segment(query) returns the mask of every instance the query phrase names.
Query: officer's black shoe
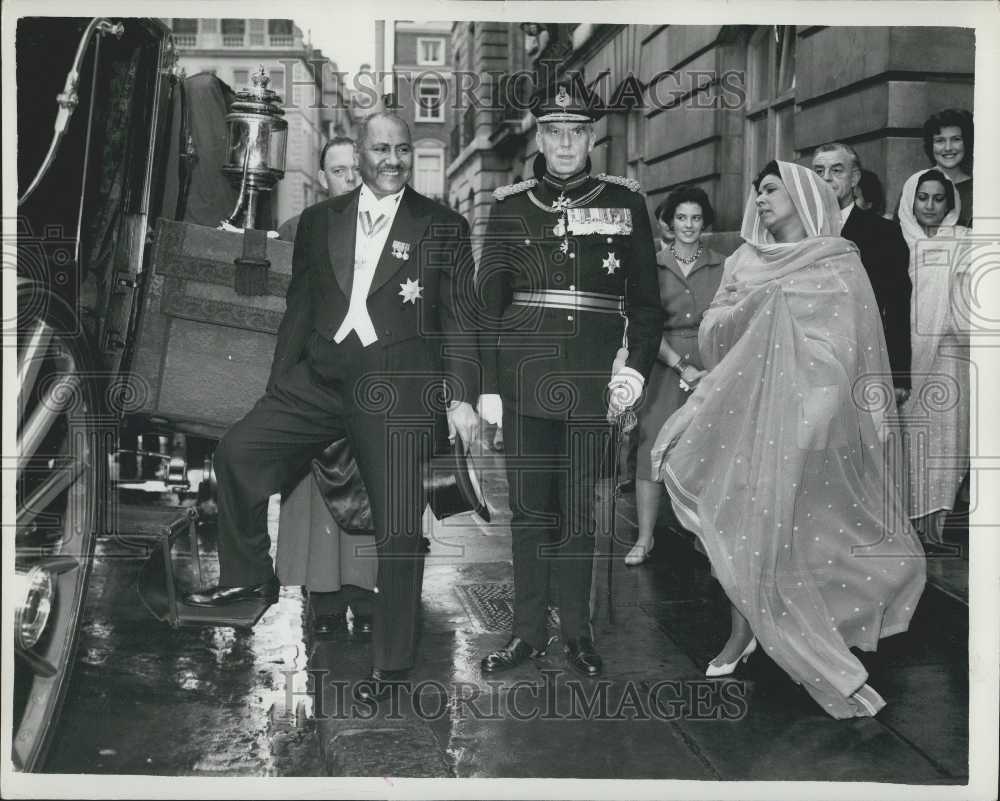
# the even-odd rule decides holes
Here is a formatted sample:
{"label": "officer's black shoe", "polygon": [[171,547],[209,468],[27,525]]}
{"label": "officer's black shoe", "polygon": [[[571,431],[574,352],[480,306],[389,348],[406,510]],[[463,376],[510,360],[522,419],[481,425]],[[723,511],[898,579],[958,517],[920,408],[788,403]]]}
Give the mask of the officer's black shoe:
{"label": "officer's black shoe", "polygon": [[408,670],[389,670],[373,668],[371,675],[357,685],[355,692],[358,699],[366,701],[378,701],[383,700],[389,696],[394,688],[407,683]]}
{"label": "officer's black shoe", "polygon": [[514,668],[528,660],[541,656],[544,653],[535,649],[525,641],[514,635],[504,647],[488,654],[481,660],[481,668],[484,673],[491,673],[504,671]]}
{"label": "officer's black shoe", "polygon": [[222,607],[231,604],[246,601],[263,601],[269,604],[275,603],[278,599],[280,587],[277,577],[273,577],[265,583],[249,586],[219,587],[212,588],[204,592],[192,593],[184,597],[183,603],[203,607]]}
{"label": "officer's black shoe", "polygon": [[332,613],[330,614],[318,614],[314,616],[311,627],[312,634],[319,637],[330,636],[337,632],[345,629],[346,620],[343,613]]}
{"label": "officer's black shoe", "polygon": [[568,640],[566,647],[567,662],[577,672],[587,677],[596,677],[601,674],[603,667],[602,658],[597,654],[591,637],[582,636],[575,639]]}

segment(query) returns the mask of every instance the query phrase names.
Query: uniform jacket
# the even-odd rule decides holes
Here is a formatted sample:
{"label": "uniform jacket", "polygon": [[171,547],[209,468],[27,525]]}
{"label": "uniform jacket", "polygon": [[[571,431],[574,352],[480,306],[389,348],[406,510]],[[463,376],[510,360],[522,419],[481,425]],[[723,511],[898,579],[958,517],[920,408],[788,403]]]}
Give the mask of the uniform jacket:
{"label": "uniform jacket", "polygon": [[[468,226],[464,218],[406,186],[368,293],[367,307],[379,339],[369,347],[386,349],[386,373],[391,379],[402,374],[439,373],[447,380],[449,398],[474,402],[479,391],[479,369],[475,344],[461,298],[469,296],[474,274]],[[353,277],[358,202],[360,187],[349,193],[320,202],[306,209],[301,215],[295,238],[292,279],[287,294],[285,315],[280,326],[269,385],[303,357],[309,337],[314,332],[332,342],[348,311]],[[403,302],[402,285],[417,280],[421,296],[415,303]]]}
{"label": "uniform jacket", "polygon": [[872,212],[854,207],[839,234],[858,245],[861,259],[871,283],[882,320],[893,378],[894,387],[910,388],[911,348],[911,282],[908,274],[909,250],[902,236],[899,225]]}
{"label": "uniform jacket", "polygon": [[628,210],[632,226],[631,234],[559,232],[559,215],[552,208],[560,193],[543,181],[530,181],[497,192],[487,229],[476,283],[482,306],[480,348],[483,364],[483,392],[497,393],[521,415],[560,419],[585,417],[603,419],[607,409],[607,387],[616,350],[622,346],[627,320],[619,313],[525,306],[514,302],[514,293],[548,290],[593,293],[620,298],[627,319],[628,365],[647,377],[657,353],[662,331],[655,251],[648,214],[642,194],[618,183],[622,179],[590,177],[565,195],[574,203],[586,198],[585,209],[608,209],[607,216],[624,217],[614,210]]}

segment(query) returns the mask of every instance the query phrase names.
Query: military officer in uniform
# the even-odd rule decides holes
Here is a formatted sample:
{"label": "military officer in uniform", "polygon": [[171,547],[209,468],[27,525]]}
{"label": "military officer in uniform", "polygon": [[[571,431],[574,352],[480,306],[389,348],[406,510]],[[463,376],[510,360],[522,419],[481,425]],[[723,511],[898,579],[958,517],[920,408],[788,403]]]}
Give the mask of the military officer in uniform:
{"label": "military officer in uniform", "polygon": [[[482,415],[494,422],[502,415],[511,506],[515,610],[510,642],[481,659],[486,674],[509,669],[545,651],[550,587],[558,607],[562,639],[570,666],[587,677],[600,675],[603,663],[595,648],[590,620],[590,592],[594,545],[594,484],[607,460],[610,420],[636,402],[656,355],[662,328],[653,237],[645,202],[636,181],[605,175],[591,176],[589,154],[595,140],[593,124],[605,111],[599,98],[579,84],[561,82],[534,97],[532,111],[537,120],[535,178],[496,190],[476,283],[481,303],[480,352],[483,363]],[[624,344],[629,354],[623,366],[611,377],[615,354]]]}

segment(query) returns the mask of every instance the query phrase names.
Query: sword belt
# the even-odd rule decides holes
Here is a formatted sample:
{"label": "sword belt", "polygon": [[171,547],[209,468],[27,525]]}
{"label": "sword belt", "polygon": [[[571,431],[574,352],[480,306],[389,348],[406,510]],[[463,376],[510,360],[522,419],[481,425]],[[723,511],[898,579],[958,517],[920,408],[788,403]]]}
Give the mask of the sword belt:
{"label": "sword belt", "polygon": [[624,315],[624,298],[619,295],[568,290],[541,290],[537,291],[513,291],[512,305],[557,309],[563,309],[620,315]]}

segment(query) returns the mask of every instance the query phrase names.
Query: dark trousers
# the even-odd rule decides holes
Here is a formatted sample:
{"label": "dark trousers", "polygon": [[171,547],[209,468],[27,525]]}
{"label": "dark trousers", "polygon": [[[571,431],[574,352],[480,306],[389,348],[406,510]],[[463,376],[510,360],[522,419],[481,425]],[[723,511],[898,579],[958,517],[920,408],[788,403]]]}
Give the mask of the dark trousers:
{"label": "dark trousers", "polygon": [[592,635],[590,597],[594,544],[594,488],[606,457],[608,426],[603,423],[579,423],[522,416],[505,406],[503,426],[506,465],[510,495],[514,585],[514,634],[540,650],[545,647],[548,603],[551,587],[558,607],[563,640]]}
{"label": "dark trousers", "polygon": [[374,601],[374,594],[367,589],[353,585],[344,584],[339,591],[329,592],[316,592],[310,591],[308,595],[309,607],[314,615],[336,615],[345,613],[349,606],[354,615],[369,616],[373,615]]}
{"label": "dark trousers", "polygon": [[413,393],[408,387],[399,387],[385,368],[384,349],[377,344],[364,349],[353,334],[339,346],[313,334],[306,359],[289,370],[242,420],[232,426],[219,443],[215,463],[219,486],[219,545],[222,586],[252,585],[269,580],[274,575],[266,517],[269,495],[286,488],[290,480],[303,472],[304,466],[334,439],[347,435],[370,497],[379,565],[373,611],[373,665],[381,669],[408,669],[414,664],[424,556],[420,518],[424,507],[421,474],[429,460],[434,420],[429,412],[402,414],[396,401]]}

